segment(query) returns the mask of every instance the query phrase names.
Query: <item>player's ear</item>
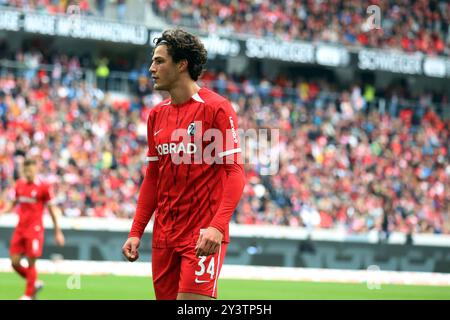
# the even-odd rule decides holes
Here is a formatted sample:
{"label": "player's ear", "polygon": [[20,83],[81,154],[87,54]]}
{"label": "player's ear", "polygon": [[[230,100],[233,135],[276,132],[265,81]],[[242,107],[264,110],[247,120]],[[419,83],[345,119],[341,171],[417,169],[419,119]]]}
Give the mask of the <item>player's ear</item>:
{"label": "player's ear", "polygon": [[186,70],[187,70],[188,66],[188,62],[187,59],[183,59],[178,62],[178,68],[180,72],[182,72]]}

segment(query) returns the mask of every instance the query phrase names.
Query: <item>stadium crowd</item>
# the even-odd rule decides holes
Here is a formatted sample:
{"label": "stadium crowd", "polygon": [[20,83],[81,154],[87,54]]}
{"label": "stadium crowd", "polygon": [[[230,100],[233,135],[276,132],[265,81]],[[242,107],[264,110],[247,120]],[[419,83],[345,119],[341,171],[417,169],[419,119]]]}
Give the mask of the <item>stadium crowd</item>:
{"label": "stadium crowd", "polygon": [[[448,55],[450,51],[450,2],[443,0],[436,1],[422,0],[392,0],[388,1],[338,0],[323,1],[305,0],[298,1],[288,0],[234,0],[197,0],[193,1],[155,0],[151,3],[155,12],[164,17],[172,24],[194,27],[209,33],[234,34],[245,34],[275,37],[285,40],[301,40],[315,42],[330,42],[354,46],[365,46],[379,48],[392,48],[410,52],[419,51],[429,54],[441,54]],[[377,5],[380,9],[380,29],[373,29],[367,11],[368,5]]]}
{"label": "stadium crowd", "polygon": [[[149,2],[155,14],[165,18],[170,25],[176,25],[193,27],[209,33],[226,35],[237,34],[276,37],[283,40],[300,40],[312,42],[327,42],[359,47],[387,48],[413,52],[419,51],[427,54],[450,55],[450,2],[443,0],[394,0],[386,1],[374,0],[369,2],[361,0],[333,0],[325,1],[303,0],[299,1],[287,0],[220,0],[216,1],[210,0],[181,1],[167,0],[150,0]],[[57,14],[65,14],[71,5],[78,5],[81,14],[105,16],[106,0],[0,0],[0,5]],[[116,6],[116,17],[119,21],[124,19],[127,9],[127,0],[116,0],[110,2]],[[380,20],[371,19],[367,9],[369,5],[377,5],[380,10]]]}
{"label": "stadium crowd", "polygon": [[[34,11],[43,12],[51,14],[77,14],[104,17],[107,3],[107,0],[33,0],[0,0],[0,6],[2,6],[21,9],[29,11]],[[115,5],[116,14],[116,18],[120,21],[124,19],[127,9],[127,0],[110,0],[109,2]],[[76,9],[72,6],[77,6],[77,9]]]}
{"label": "stadium crowd", "polygon": [[[278,130],[279,142],[262,146],[260,137],[243,139],[247,183],[242,201],[232,219],[238,224],[263,224],[331,228],[343,228],[351,233],[375,230],[434,233],[450,233],[450,146],[449,125],[431,109],[436,97],[428,93],[417,96],[415,108],[405,108],[402,101],[406,93],[399,91],[376,92],[370,84],[355,84],[349,88],[336,88],[323,80],[277,78],[258,80],[234,78],[220,72],[206,72],[199,82],[230,98],[239,115],[239,128]],[[84,81],[79,60],[62,55],[52,58],[53,70],[45,71],[37,67],[43,58],[39,53],[17,52],[16,61],[38,60],[20,72],[9,72],[0,75],[0,184],[3,197],[11,196],[14,179],[18,177],[19,163],[27,156],[40,158],[40,173],[52,184],[56,200],[68,217],[84,216],[129,218],[133,216],[140,183],[143,176],[146,150],[146,118],[150,109],[164,97],[154,91],[145,69],[130,72],[130,83],[134,90],[133,99],[121,99]],[[385,109],[380,109],[374,95],[383,95],[387,103]],[[440,95],[439,100],[444,103],[448,97]],[[270,173],[271,164],[276,170]]]}
{"label": "stadium crowd", "polygon": [[30,11],[35,11],[48,13],[53,14],[63,14],[67,13],[69,6],[75,4],[80,7],[80,13],[85,14],[92,14],[91,6],[90,5],[90,1],[86,0],[75,1],[71,0],[0,0],[0,5],[9,7],[22,9]]}

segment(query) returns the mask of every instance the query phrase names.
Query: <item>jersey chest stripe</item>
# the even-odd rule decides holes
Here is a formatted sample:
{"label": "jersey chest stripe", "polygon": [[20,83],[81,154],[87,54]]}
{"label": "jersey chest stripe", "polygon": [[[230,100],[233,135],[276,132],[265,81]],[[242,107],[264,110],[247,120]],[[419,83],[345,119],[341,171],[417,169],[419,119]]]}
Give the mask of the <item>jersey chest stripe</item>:
{"label": "jersey chest stripe", "polygon": [[154,132],[155,128],[155,124],[157,119],[156,120],[157,116],[157,113],[152,119],[152,123],[151,124],[153,132]]}
{"label": "jersey chest stripe", "polygon": [[206,109],[207,108],[203,107],[203,119],[206,120]]}
{"label": "jersey chest stripe", "polygon": [[[173,210],[172,212],[173,204],[171,200],[169,202],[169,209],[170,215],[173,221],[175,220],[175,216]],[[173,173],[173,167],[174,165],[172,161],[170,161],[170,174],[174,177],[176,176]],[[170,190],[171,190],[173,186],[175,186],[176,183],[174,178],[174,183],[169,187],[169,191],[168,194],[171,194]],[[169,157],[170,159],[170,156]]]}
{"label": "jersey chest stripe", "polygon": [[196,117],[199,110],[199,106],[198,109],[197,107],[194,115],[191,121],[192,123],[194,121]]}
{"label": "jersey chest stripe", "polygon": [[[159,115],[158,119],[159,117],[158,122],[159,122],[157,128],[160,128],[162,124],[163,119],[166,118],[167,118],[168,113],[169,109],[169,106],[165,106],[167,107],[157,114]],[[153,130],[157,129],[154,126]]]}
{"label": "jersey chest stripe", "polygon": [[187,108],[185,108],[184,113],[181,119],[180,120],[180,124],[183,123],[184,120],[187,114]]}
{"label": "jersey chest stripe", "polygon": [[[164,127],[169,128],[168,124],[169,126],[169,121],[170,113],[171,112],[167,111],[167,115],[165,116],[166,120],[166,126]],[[169,109],[170,108],[166,109],[169,110]]]}
{"label": "jersey chest stripe", "polygon": [[[197,202],[196,200],[197,206],[199,203],[198,198],[195,186],[194,184],[194,195],[191,199],[188,214],[190,219],[191,212],[192,214],[191,207],[192,209],[192,204],[194,201],[194,199],[197,195]],[[187,173],[186,178],[186,184],[187,184],[189,180],[190,174],[191,165],[188,165]],[[195,118],[198,112],[199,108],[197,108],[191,122],[194,121]]]}
{"label": "jersey chest stripe", "polygon": [[[199,208],[201,207],[201,203],[200,203],[197,190],[196,185],[197,184],[193,184],[194,197],[192,198],[195,198],[196,207]],[[191,215],[191,211],[190,214],[188,215]]]}
{"label": "jersey chest stripe", "polygon": [[[175,175],[173,175],[173,180],[175,186],[176,184],[178,173],[178,168],[180,167],[176,166],[175,169]],[[180,114],[179,108],[177,108],[177,113],[176,126],[178,129],[179,125],[179,112]],[[176,216],[178,217],[178,213]]]}
{"label": "jersey chest stripe", "polygon": [[[208,195],[207,199],[208,203],[208,207],[211,217],[213,217],[213,215],[211,203],[211,192],[209,186],[209,181],[205,184],[206,186]],[[203,166],[201,168],[202,172],[202,176],[205,176],[205,172]]]}

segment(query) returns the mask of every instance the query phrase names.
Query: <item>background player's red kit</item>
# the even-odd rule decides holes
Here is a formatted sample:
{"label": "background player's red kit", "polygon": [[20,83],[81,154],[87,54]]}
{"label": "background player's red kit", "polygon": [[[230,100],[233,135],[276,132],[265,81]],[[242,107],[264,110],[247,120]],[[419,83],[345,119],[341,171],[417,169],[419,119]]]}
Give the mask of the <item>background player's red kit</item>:
{"label": "background player's red kit", "polygon": [[37,258],[41,256],[43,247],[44,238],[43,215],[45,206],[51,199],[50,189],[49,185],[40,181],[28,182],[23,179],[17,181],[15,188],[15,199],[18,205],[17,210],[19,217],[19,222],[12,237],[10,248],[10,254],[23,254],[29,257]]}

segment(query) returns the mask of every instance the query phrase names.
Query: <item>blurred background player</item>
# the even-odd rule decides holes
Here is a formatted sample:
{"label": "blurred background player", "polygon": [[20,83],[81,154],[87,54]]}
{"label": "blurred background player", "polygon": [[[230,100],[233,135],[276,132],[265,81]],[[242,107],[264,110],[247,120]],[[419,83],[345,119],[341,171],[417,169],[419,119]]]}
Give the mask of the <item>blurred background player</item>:
{"label": "blurred background player", "polygon": [[[207,59],[207,52],[198,38],[180,29],[164,31],[162,37],[157,38],[150,71],[155,82],[154,89],[169,92],[170,98],[159,103],[151,112],[148,119],[148,150],[147,159],[149,163],[140,191],[135,217],[129,237],[123,247],[123,252],[129,261],[135,261],[138,257],[138,249],[143,232],[156,208],[152,247],[152,265],[154,288],[157,299],[208,299],[217,297],[217,281],[229,241],[228,226],[231,217],[241,197],[245,182],[243,164],[238,161],[241,151],[237,136],[233,134],[237,128],[237,116],[229,101],[210,90],[199,86],[196,82]],[[214,156],[217,161],[207,163],[204,156],[199,163],[186,162],[176,163],[175,158],[184,150],[183,154],[189,153],[189,146],[208,129],[216,129],[220,137],[214,141],[219,145]],[[200,140],[196,151],[185,160],[191,160],[198,155],[204,155],[204,149],[211,145]],[[187,135],[181,141],[173,136],[180,130]]]}
{"label": "blurred background player", "polygon": [[[24,160],[23,169],[24,179],[20,179],[16,182],[15,189],[15,199],[0,210],[0,214],[11,211],[18,204],[18,209],[19,221],[11,240],[10,249],[10,254],[12,266],[17,273],[26,280],[26,287],[25,294],[19,299],[24,300],[31,300],[36,298],[36,294],[43,288],[43,282],[37,279],[37,273],[35,265],[36,261],[42,254],[44,242],[44,235],[43,216],[45,205],[47,205],[53,222],[55,240],[58,245],[63,246],[65,242],[64,236],[58,224],[59,209],[51,203],[51,199],[50,186],[37,178],[36,173],[36,162],[33,160]],[[28,267],[24,267],[21,263],[21,260],[24,256],[28,259]]]}

